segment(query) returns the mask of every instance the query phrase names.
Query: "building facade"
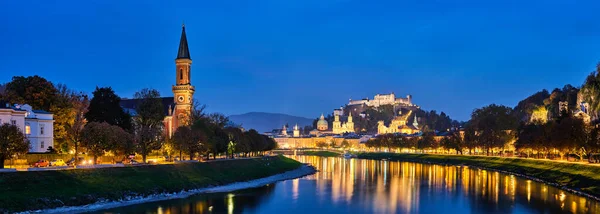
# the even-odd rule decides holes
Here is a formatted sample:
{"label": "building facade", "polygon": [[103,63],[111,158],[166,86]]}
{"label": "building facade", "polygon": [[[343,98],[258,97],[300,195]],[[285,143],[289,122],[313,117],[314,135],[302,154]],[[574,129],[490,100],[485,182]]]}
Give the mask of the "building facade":
{"label": "building facade", "polygon": [[334,120],[332,124],[332,133],[335,134],[352,133],[356,132],[354,130],[354,124],[352,118],[352,114],[349,114],[347,121],[348,122],[343,123],[340,121],[340,117],[339,115],[335,115],[334,118]]}
{"label": "building facade", "polygon": [[337,146],[341,146],[341,144],[344,140],[349,143],[350,148],[357,149],[364,149],[365,147],[364,142],[361,142],[362,139],[352,138],[341,138],[330,136],[324,136],[322,137],[275,137],[274,140],[278,143],[278,147],[284,149],[309,148],[317,148],[317,143],[326,143],[329,145],[332,143]]}
{"label": "building facade", "polygon": [[42,153],[47,152],[49,147],[55,148],[53,140],[53,124],[54,122],[52,113],[39,110],[33,110],[31,106],[26,104],[22,105],[16,105],[12,106],[4,104],[0,109],[0,124],[11,124],[17,126],[25,135],[30,144],[29,153]]}

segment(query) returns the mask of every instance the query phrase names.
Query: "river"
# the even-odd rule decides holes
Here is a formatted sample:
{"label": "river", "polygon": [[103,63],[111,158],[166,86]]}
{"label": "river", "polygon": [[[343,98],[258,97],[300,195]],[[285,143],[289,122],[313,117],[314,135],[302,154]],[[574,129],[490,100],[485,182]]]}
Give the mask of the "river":
{"label": "river", "polygon": [[594,200],[572,194],[548,185],[507,174],[465,167],[401,162],[319,157],[311,156],[295,156],[296,160],[314,165],[320,172],[307,177],[279,182],[258,188],[249,189],[226,193],[197,195],[187,198],[141,204],[99,211],[94,213],[154,213],[161,214],[190,213],[300,213],[305,214],[326,213],[330,214],[337,213],[600,213],[600,203]]}

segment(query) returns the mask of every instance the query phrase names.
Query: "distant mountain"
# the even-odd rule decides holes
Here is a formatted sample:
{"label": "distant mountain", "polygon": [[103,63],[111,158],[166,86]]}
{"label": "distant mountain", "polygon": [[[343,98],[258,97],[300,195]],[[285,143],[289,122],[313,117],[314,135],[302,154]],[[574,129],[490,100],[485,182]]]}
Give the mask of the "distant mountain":
{"label": "distant mountain", "polygon": [[241,124],[246,130],[254,129],[261,133],[274,130],[272,129],[280,129],[283,125],[288,124],[288,128],[292,128],[296,124],[301,127],[312,125],[314,119],[284,114],[276,113],[254,112],[251,112],[243,114],[235,115],[230,115],[229,118],[232,121],[237,124]]}

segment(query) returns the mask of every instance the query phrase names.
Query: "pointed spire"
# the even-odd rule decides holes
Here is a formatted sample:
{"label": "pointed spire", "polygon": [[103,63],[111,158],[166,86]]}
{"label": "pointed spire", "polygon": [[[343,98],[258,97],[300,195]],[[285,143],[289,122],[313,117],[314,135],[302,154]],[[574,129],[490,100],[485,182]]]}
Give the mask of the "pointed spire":
{"label": "pointed spire", "polygon": [[185,26],[186,25],[182,24],[182,31],[179,48],[178,50],[178,54],[176,59],[191,59],[189,51],[187,39],[185,30]]}

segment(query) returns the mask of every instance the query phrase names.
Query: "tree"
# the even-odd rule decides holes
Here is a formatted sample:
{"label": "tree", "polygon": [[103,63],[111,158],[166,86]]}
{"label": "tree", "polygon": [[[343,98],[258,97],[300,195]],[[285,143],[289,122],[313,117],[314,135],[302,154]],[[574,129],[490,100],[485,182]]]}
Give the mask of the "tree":
{"label": "tree", "polygon": [[598,112],[600,111],[600,63],[598,63],[596,67],[596,71],[593,72],[588,75],[583,86],[581,90],[584,101],[588,103],[590,108],[590,113],[594,116],[598,116]]}
{"label": "tree", "polygon": [[446,141],[443,146],[447,149],[453,149],[455,150],[457,154],[462,154],[463,151],[462,151],[466,144],[463,138],[460,133],[461,132],[455,131],[457,132],[452,132],[450,135],[443,139]]}
{"label": "tree", "polygon": [[113,91],[111,87],[97,87],[93,93],[93,97],[90,102],[88,110],[84,115],[88,122],[105,122],[111,125],[116,125],[129,132],[132,130],[131,117],[130,115],[126,113],[120,105],[121,98]]}
{"label": "tree", "polygon": [[564,118],[553,125],[550,138],[554,146],[563,154],[573,153],[578,155],[581,158],[586,154],[585,145],[588,141],[588,134],[586,126],[581,119],[576,118],[572,117]]}
{"label": "tree", "polygon": [[93,155],[94,164],[97,164],[97,157],[104,155],[105,151],[112,149],[114,145],[114,137],[111,125],[105,122],[100,123],[98,122],[89,122],[84,128],[81,134],[81,142],[83,146],[87,148],[88,154]]}
{"label": "tree", "polygon": [[79,146],[81,139],[81,133],[84,127],[87,122],[84,116],[88,109],[89,105],[89,101],[87,95],[81,93],[73,96],[71,101],[73,106],[72,111],[72,120],[65,125],[66,133],[66,137],[69,142],[73,144],[75,157],[79,154]]}
{"label": "tree", "polygon": [[110,126],[110,131],[112,138],[110,148],[114,153],[116,155],[126,156],[131,154],[134,153],[136,145],[134,143],[133,136],[118,126]]}
{"label": "tree", "polygon": [[21,76],[17,76],[13,77],[11,82],[7,83],[4,98],[13,103],[27,104],[31,105],[33,109],[39,109],[47,111],[50,111],[50,109],[54,103],[58,92],[54,85],[50,82],[44,78],[36,75],[34,76],[25,77]]}
{"label": "tree", "polygon": [[426,148],[437,148],[437,143],[434,138],[434,133],[431,131],[426,131],[428,132],[424,132],[422,136],[418,139],[417,144],[417,148],[422,150],[422,154],[423,153]]}
{"label": "tree", "polygon": [[341,147],[345,149],[350,148],[350,143],[345,139],[341,142],[340,147]]}
{"label": "tree", "polygon": [[172,145],[173,145],[173,149],[179,151],[179,156],[181,160],[183,160],[182,151],[188,149],[187,146],[192,140],[193,142],[192,135],[192,131],[190,127],[185,126],[181,126],[176,129],[171,139]]}
{"label": "tree", "polygon": [[317,147],[322,149],[328,146],[328,144],[326,142],[320,141],[316,143],[316,145]]}
{"label": "tree", "polygon": [[135,93],[134,97],[140,101],[136,109],[136,114],[134,118],[135,136],[137,144],[137,150],[142,156],[143,161],[145,164],[148,153],[161,148],[162,144],[162,131],[164,115],[162,102],[158,91],[154,89],[143,89],[140,91]]}
{"label": "tree", "polygon": [[467,124],[466,128],[464,130],[464,139],[465,147],[468,148],[469,152],[469,155],[473,155],[473,150],[477,148],[480,144],[480,140],[475,129],[472,124]]}
{"label": "tree", "polygon": [[1,124],[0,127],[0,169],[3,169],[5,160],[10,159],[14,155],[27,153],[29,149],[29,143],[26,138],[22,132],[17,126],[8,124]]}
{"label": "tree", "polygon": [[480,144],[486,150],[488,155],[493,148],[503,147],[506,143],[512,139],[511,132],[509,131],[516,129],[516,120],[512,113],[512,108],[500,105],[491,104],[482,108],[474,110],[471,116],[470,124],[477,134],[476,135]]}

